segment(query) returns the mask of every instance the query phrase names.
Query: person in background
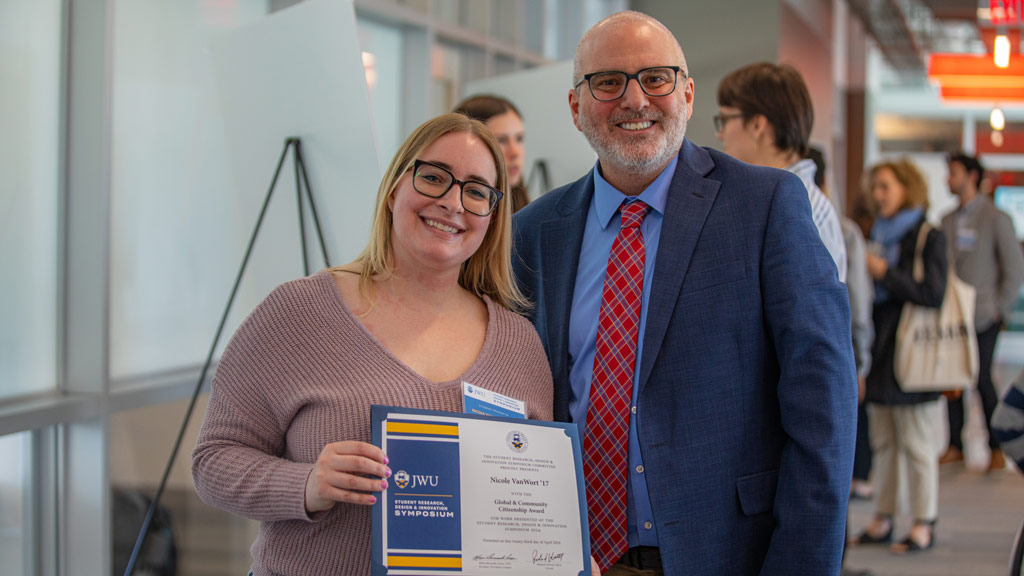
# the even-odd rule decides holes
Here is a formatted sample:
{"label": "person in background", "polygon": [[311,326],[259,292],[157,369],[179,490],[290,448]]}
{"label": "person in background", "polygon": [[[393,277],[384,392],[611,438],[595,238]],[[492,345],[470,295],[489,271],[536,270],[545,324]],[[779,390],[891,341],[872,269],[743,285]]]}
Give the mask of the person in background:
{"label": "person in background", "polygon": [[[900,486],[905,483],[914,522],[906,537],[890,547],[894,553],[916,552],[933,548],[935,541],[934,527],[938,516],[938,461],[933,449],[939,392],[907,393],[900,389],[894,374],[895,341],[900,316],[905,302],[937,309],[941,304],[945,290],[947,266],[945,236],[937,229],[928,230],[922,253],[924,273],[922,282],[915,281],[912,274],[915,251],[928,203],[927,186],[922,174],[907,160],[880,163],[869,170],[869,183],[876,216],[871,235],[872,247],[866,255],[867,270],[875,282],[873,315],[875,338],[872,352],[873,362],[866,380],[866,401],[868,405],[871,446],[874,454],[876,507],[873,521],[850,543],[856,545],[891,543]],[[905,474],[901,472],[901,460],[906,461]]]}
{"label": "person in background", "polygon": [[514,105],[507,99],[493,95],[478,95],[465,99],[455,107],[454,112],[463,114],[482,122],[492,131],[500,144],[505,159],[510,185],[510,198],[513,213],[517,212],[530,202],[525,180],[525,149],[524,144],[525,136],[522,116]]}
{"label": "person in background", "polygon": [[555,419],[577,423],[581,430],[593,554],[605,575],[838,574],[853,457],[856,390],[847,293],[813,222],[806,188],[794,174],[746,164],[718,151],[699,147],[684,138],[694,99],[694,87],[680,43],[662,23],[644,13],[618,12],[587,30],[577,47],[568,102],[573,122],[597,153],[598,161],[580,180],[545,194],[515,215],[515,274],[525,294],[536,303],[530,315],[546,348],[555,383]]}
{"label": "person in background", "polygon": [[[1024,278],[1024,258],[1010,217],[996,208],[991,198],[978,191],[985,171],[976,158],[960,153],[948,157],[948,182],[951,192],[959,198],[960,206],[942,219],[942,228],[955,256],[955,269],[958,276],[976,289],[975,324],[979,354],[979,368],[977,387],[982,402],[990,450],[989,472],[1004,468],[1005,462],[999,443],[992,433],[992,419],[998,400],[992,377],[992,364],[998,336],[1009,317]],[[950,434],[949,446],[939,463],[962,462],[964,458],[962,437],[965,415],[962,396],[952,394],[947,403]]]}
{"label": "person in background", "polygon": [[749,65],[729,73],[719,84],[717,94],[719,113],[714,116],[716,135],[723,145],[723,151],[738,159],[751,164],[788,170],[800,177],[804,184],[811,204],[812,217],[819,234],[835,263],[841,283],[846,281],[847,258],[842,230],[835,208],[814,182],[815,163],[807,157],[814,115],[810,94],[799,72],[791,66],[763,62]]}
{"label": "person in background", "polygon": [[377,404],[461,412],[464,381],[525,401],[529,418],[552,419],[552,381],[541,344],[531,324],[513,311],[529,308],[511,276],[511,223],[504,164],[499,144],[482,123],[454,113],[428,120],[408,137],[392,160],[379,187],[369,244],[355,262],[280,285],[242,323],[224,352],[212,384],[212,394],[191,461],[196,490],[205,503],[260,521],[259,533],[252,547],[251,575],[369,575],[371,564],[371,507],[391,476],[387,455],[370,443],[370,405]]}

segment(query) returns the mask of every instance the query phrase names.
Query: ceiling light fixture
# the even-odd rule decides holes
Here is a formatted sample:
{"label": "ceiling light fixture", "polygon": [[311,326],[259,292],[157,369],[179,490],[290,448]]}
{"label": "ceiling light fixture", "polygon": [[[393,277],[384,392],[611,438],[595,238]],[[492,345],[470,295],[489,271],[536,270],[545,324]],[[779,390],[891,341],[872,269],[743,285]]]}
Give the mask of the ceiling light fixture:
{"label": "ceiling light fixture", "polygon": [[1005,127],[1005,116],[1003,112],[999,107],[994,107],[990,115],[990,126],[996,131],[1002,131]]}
{"label": "ceiling light fixture", "polygon": [[993,48],[994,62],[997,67],[1004,69],[1009,67],[1010,55],[1010,42],[1008,36],[1005,34],[1000,34],[995,37]]}

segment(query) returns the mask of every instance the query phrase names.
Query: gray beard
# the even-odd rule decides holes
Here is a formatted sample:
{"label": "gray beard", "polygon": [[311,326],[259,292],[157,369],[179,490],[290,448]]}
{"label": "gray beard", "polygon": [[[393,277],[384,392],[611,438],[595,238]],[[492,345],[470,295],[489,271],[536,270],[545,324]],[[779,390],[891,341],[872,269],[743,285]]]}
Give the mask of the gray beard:
{"label": "gray beard", "polygon": [[[593,149],[597,154],[603,166],[612,167],[618,171],[641,177],[649,177],[655,175],[671,162],[672,158],[677,155],[685,137],[686,119],[682,118],[677,122],[669,123],[663,118],[648,118],[659,122],[667,129],[660,137],[661,141],[655,154],[646,157],[640,148],[631,145],[628,141],[616,141],[607,133],[599,130],[600,126],[590,121],[587,115],[581,114],[579,118],[581,130]],[[611,122],[618,124],[620,120]]]}

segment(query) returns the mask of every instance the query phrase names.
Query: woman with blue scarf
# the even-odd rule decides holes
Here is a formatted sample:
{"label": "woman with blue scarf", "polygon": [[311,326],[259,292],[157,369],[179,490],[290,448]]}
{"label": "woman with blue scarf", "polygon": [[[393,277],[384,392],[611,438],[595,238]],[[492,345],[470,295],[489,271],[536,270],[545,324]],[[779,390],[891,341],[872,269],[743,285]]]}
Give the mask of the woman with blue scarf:
{"label": "woman with blue scarf", "polygon": [[[866,255],[868,271],[875,281],[873,316],[876,338],[872,349],[874,362],[867,377],[865,400],[868,404],[870,440],[875,459],[876,507],[874,520],[850,544],[890,544],[893,539],[893,519],[898,510],[899,486],[906,481],[914,522],[906,537],[889,548],[895,553],[908,553],[931,549],[935,541],[934,528],[938,512],[938,455],[932,444],[936,431],[939,393],[906,393],[901,390],[894,374],[894,356],[897,327],[904,303],[937,308],[941,305],[946,283],[947,263],[945,238],[939,230],[928,231],[922,254],[924,277],[922,282],[915,282],[912,275],[915,248],[928,205],[927,184],[918,170],[907,160],[878,164],[870,170],[870,192],[876,218],[871,233],[873,252]],[[899,463],[901,456],[906,460],[905,474],[901,475]]]}

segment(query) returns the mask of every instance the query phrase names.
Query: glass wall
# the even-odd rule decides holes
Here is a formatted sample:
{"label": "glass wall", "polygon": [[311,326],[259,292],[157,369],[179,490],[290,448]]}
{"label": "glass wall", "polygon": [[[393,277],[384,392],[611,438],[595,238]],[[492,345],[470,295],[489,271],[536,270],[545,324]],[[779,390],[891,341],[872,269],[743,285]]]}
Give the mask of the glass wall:
{"label": "glass wall", "polygon": [[360,45],[363,51],[363,60],[371,103],[379,150],[380,164],[383,169],[405,137],[401,126],[402,110],[400,102],[403,88],[402,75],[402,53],[403,49],[402,32],[398,28],[362,18],[358,23]]}
{"label": "glass wall", "polygon": [[198,364],[207,351],[243,251],[242,240],[225,242],[225,238],[235,238],[230,191],[233,187],[215,72],[208,42],[222,32],[254,21],[269,12],[268,0],[228,2],[145,0],[118,0],[114,2],[112,134],[110,356],[111,376],[117,379]]}
{"label": "glass wall", "polygon": [[[206,407],[207,395],[199,400],[182,444],[182,450],[172,469],[160,503],[167,513],[177,549],[178,574],[193,576],[215,576],[227,574],[246,574],[252,562],[248,549],[255,539],[258,527],[256,522],[207,505],[196,496],[191,474],[191,451],[194,446]],[[118,550],[118,541],[134,541],[140,527],[146,504],[156,491],[187,405],[185,400],[117,412],[110,419],[111,485],[114,491],[115,566],[128,562],[124,550]]]}
{"label": "glass wall", "polygon": [[0,560],[0,574],[14,576],[28,575],[31,559],[28,538],[31,514],[32,484],[29,478],[30,468],[27,464],[30,456],[30,433],[25,432],[0,437],[0,462],[4,462],[0,469]]}
{"label": "glass wall", "polygon": [[61,0],[4,0],[0,5],[0,295],[0,399],[56,388],[57,332],[58,324],[57,307],[58,239],[60,172],[60,104],[62,28]]}

